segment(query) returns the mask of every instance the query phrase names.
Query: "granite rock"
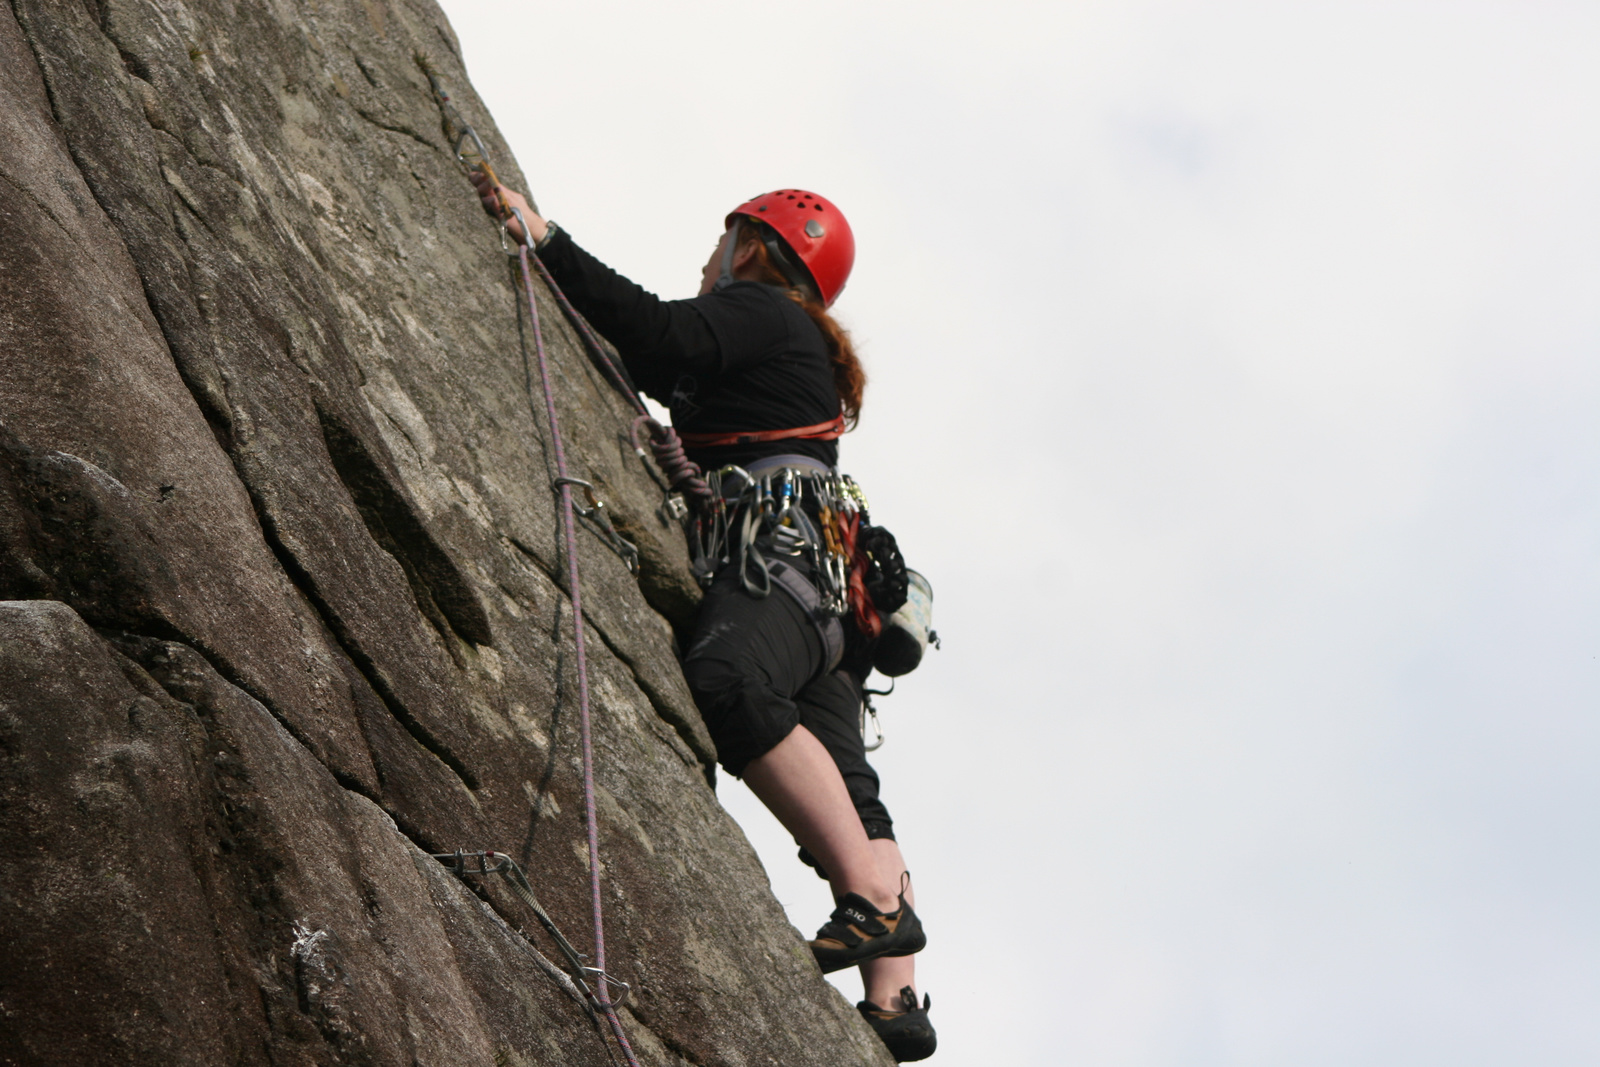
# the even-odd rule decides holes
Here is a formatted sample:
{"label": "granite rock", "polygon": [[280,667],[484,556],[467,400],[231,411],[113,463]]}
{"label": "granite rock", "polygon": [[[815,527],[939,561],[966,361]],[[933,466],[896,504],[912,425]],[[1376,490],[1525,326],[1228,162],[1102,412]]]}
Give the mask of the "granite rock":
{"label": "granite rock", "polygon": [[[0,1064],[352,1063],[607,1064],[607,1050],[528,907],[495,879],[454,877],[429,854],[490,848],[514,856],[569,939],[592,951],[571,613],[552,482],[550,432],[530,385],[528,322],[513,267],[458,167],[418,57],[437,68],[512,184],[524,182],[466,78],[449,24],[427,0],[14,0],[0,12],[0,907]],[[683,682],[674,648],[698,601],[679,532],[657,517],[660,487],[626,441],[630,409],[589,360],[548,292],[536,287],[572,473],[593,482],[643,559],[636,577],[600,539],[580,531],[609,961],[634,992],[621,1017],[645,1064],[828,1065],[890,1062],[856,1014],[821,977],[714,789],[713,748]]]}

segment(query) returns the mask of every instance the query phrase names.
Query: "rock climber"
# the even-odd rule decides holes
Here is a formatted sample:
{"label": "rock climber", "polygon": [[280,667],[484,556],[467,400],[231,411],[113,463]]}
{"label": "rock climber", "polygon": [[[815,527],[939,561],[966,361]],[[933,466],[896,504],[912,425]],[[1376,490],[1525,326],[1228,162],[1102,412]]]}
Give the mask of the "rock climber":
{"label": "rock climber", "polygon": [[560,227],[535,213],[523,197],[481,173],[474,179],[487,210],[532,247],[578,310],[616,348],[635,384],[667,408],[692,460],[716,479],[731,508],[756,484],[794,494],[796,532],[781,544],[746,539],[723,565],[705,573],[708,586],[683,663],[685,675],[727,772],[743,779],[801,845],[801,856],[829,881],[838,906],[809,945],[824,973],[858,965],[866,996],[857,1008],[899,1062],[925,1059],[937,1045],[925,995],[918,1005],[913,957],[926,943],[904,862],[860,731],[864,681],[871,668],[871,637],[847,614],[831,640],[817,604],[843,591],[796,547],[833,518],[818,514],[839,482],[837,437],[859,417],[865,377],[848,335],[828,313],[854,265],[854,238],[846,219],[829,200],[802,190],[779,190],[735,207],[703,271],[697,297],[664,301],[600,263]]}

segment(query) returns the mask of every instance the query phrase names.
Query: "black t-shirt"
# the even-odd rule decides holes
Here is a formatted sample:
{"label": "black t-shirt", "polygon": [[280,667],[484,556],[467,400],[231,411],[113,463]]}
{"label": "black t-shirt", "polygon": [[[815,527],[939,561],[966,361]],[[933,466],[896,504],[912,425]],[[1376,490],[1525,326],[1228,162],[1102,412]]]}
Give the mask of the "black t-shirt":
{"label": "black t-shirt", "polygon": [[[671,410],[673,426],[683,433],[723,433],[789,429],[829,422],[841,413],[824,336],[804,310],[778,288],[754,282],[737,282],[717,292],[685,300],[664,301],[613,271],[577,245],[565,231],[558,229],[538,254],[579,312],[617,349],[639,389]],[[769,442],[689,449],[689,456],[707,470],[730,464],[746,465],[764,456],[802,454],[833,467],[838,461],[835,441],[787,439]]]}

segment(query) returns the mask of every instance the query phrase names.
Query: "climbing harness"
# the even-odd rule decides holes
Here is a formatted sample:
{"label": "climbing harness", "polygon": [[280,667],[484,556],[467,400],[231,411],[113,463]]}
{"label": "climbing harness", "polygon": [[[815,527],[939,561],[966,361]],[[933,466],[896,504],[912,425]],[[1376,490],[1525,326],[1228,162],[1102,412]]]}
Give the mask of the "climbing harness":
{"label": "climbing harness", "polygon": [[[703,585],[730,563],[743,590],[755,598],[765,598],[775,586],[793,598],[816,628],[824,650],[825,672],[836,668],[844,652],[843,616],[852,615],[856,626],[868,639],[889,640],[889,674],[905,674],[917,664],[903,665],[910,655],[903,646],[909,642],[918,661],[928,641],[926,621],[931,617],[931,590],[923,578],[906,569],[892,533],[871,525],[866,497],[853,479],[802,455],[783,455],[763,459],[749,469],[730,465],[705,476],[712,492],[710,507],[693,519],[692,566]],[[902,620],[913,583],[921,582],[915,612]],[[803,559],[804,569],[783,561],[783,557]],[[863,709],[878,722],[868,699]]]}
{"label": "climbing harness", "polygon": [[712,494],[709,508],[694,518],[691,541],[692,565],[702,585],[708,586],[718,570],[733,562],[743,589],[759,598],[770,593],[769,555],[803,556],[809,564],[820,602],[819,611],[836,619],[852,612],[850,581],[854,538],[867,502],[854,480],[803,456],[777,456],[765,460],[751,471],[733,464],[705,475]]}
{"label": "climbing harness", "polygon": [[729,432],[725,433],[680,433],[680,438],[687,445],[698,447],[710,447],[759,443],[791,439],[836,440],[846,432],[846,419],[841,415],[833,419],[814,425],[782,430]]}
{"label": "climbing harness", "polygon": [[[872,641],[883,631],[883,618],[904,606],[908,587],[907,571],[892,534],[871,524],[867,500],[859,485],[851,478],[804,456],[785,455],[766,458],[749,470],[731,465],[706,474],[710,502],[690,519],[691,565],[701,585],[708,587],[722,567],[732,564],[743,589],[757,599],[769,595],[773,582],[772,561],[778,556],[803,557],[809,566],[814,594],[797,598],[812,619],[838,619],[850,614],[861,633]],[[781,585],[793,594],[792,580]],[[824,637],[825,647],[835,638]]]}
{"label": "climbing harness", "polygon": [[[580,485],[589,489],[590,521],[609,529],[609,519],[599,524],[600,509],[592,487],[569,474],[533,281],[537,260],[524,240],[516,248],[550,435],[556,475],[553,484],[558,495],[567,568],[567,590],[572,612],[585,821],[594,939],[594,973],[600,978],[595,987],[595,999],[630,1067],[640,1067],[611,998],[605,944],[589,689],[577,535],[573,486]],[[446,123],[454,126],[453,144],[459,164],[468,169],[480,169],[497,183],[481,140],[456,111],[436,74],[420,55],[417,60],[428,77]],[[502,227],[514,214],[526,238],[532,234],[520,211],[512,208],[501,212]],[[566,312],[570,307],[540,263],[538,268]],[[473,145],[472,154],[462,151],[469,139]],[[589,337],[585,323],[579,333]],[[519,881],[506,874],[515,888]],[[643,404],[629,391],[637,406]],[[618,379],[626,380],[611,366]]]}

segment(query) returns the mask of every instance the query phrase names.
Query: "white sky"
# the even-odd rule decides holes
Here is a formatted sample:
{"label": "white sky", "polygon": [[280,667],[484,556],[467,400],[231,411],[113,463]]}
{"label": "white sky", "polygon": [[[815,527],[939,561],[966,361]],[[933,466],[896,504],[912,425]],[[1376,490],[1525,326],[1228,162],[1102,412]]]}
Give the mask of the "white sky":
{"label": "white sky", "polygon": [[[934,999],[942,1063],[1101,1067],[1590,1065],[1600,1061],[1600,131],[1600,3],[679,3],[446,1],[474,78],[549,214],[620,271],[668,296],[690,295],[726,210],[757,191],[799,184],[837,200],[858,232],[859,266],[836,311],[858,336],[872,380],[861,431],[844,440],[844,461],[935,589],[943,649],[880,705],[889,742],[876,756],[931,930],[918,977]],[[736,782],[721,791],[757,845],[794,923],[809,935],[832,904],[776,825]]]}

